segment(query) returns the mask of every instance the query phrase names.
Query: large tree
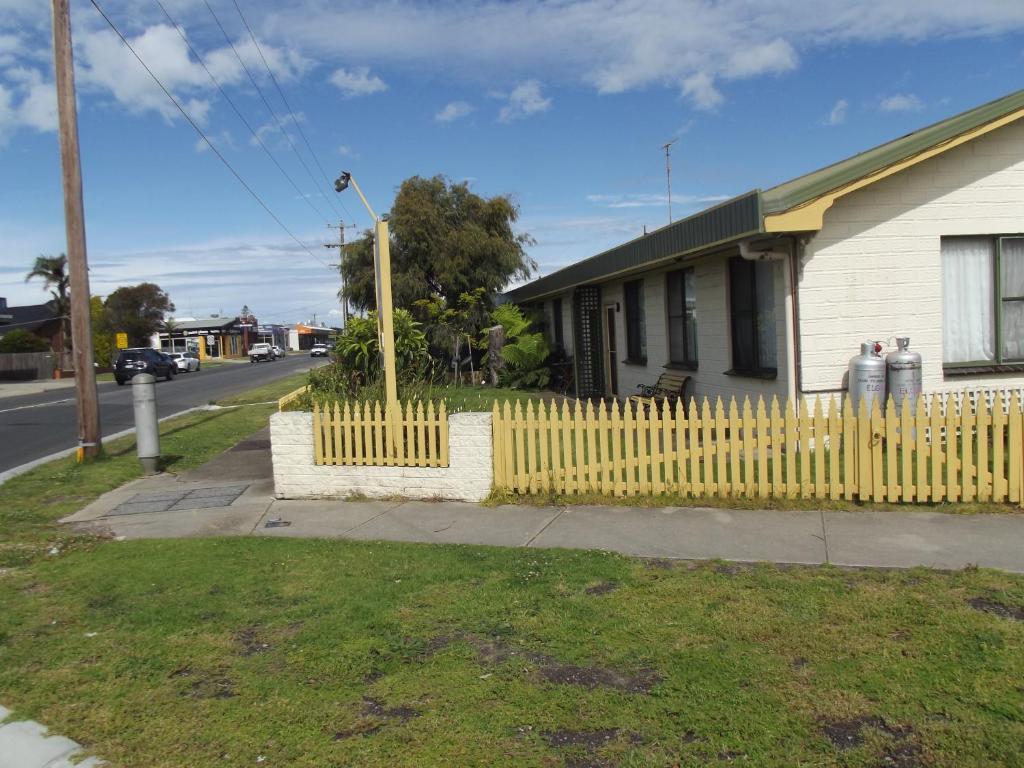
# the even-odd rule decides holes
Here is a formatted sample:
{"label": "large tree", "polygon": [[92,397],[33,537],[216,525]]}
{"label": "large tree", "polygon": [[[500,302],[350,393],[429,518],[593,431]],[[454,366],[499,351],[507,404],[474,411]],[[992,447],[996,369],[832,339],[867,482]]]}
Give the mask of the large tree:
{"label": "large tree", "polygon": [[[395,199],[390,218],[393,299],[396,307],[413,308],[417,301],[441,298],[453,308],[461,295],[483,288],[486,305],[515,278],[528,278],[536,264],[526,255],[525,247],[533,242],[529,235],[515,232],[514,225],[518,218],[518,208],[508,196],[482,197],[470,191],[467,182],[454,183],[442,176],[427,178],[416,176],[403,182]],[[342,272],[345,278],[346,294],[355,306],[362,309],[375,308],[373,249],[372,231],[366,231],[362,238],[347,245],[342,256]]]}
{"label": "large tree", "polygon": [[71,347],[69,277],[67,269],[67,262],[65,253],[58,256],[37,256],[32,268],[25,278],[26,282],[35,279],[42,279],[45,289],[50,291],[54,308],[62,323],[62,347],[59,351],[60,358],[59,362],[60,368],[66,368],[67,353]]}
{"label": "large tree", "polygon": [[152,283],[142,283],[138,285],[118,288],[108,296],[104,304],[106,319],[109,329],[113,332],[127,332],[130,346],[147,346],[153,334],[162,329],[165,313],[173,312],[175,308],[168,295],[158,286]]}

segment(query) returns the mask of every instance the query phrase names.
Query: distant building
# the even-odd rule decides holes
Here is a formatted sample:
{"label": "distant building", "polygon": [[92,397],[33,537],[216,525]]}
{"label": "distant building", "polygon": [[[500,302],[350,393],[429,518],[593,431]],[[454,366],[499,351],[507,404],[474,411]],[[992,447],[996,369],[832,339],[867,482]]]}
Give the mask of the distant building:
{"label": "distant building", "polygon": [[249,348],[256,340],[257,331],[254,324],[241,323],[237,317],[232,318],[214,316],[185,321],[174,321],[172,330],[160,332],[156,338],[162,351],[169,352],[197,351],[201,359],[214,358],[243,358],[247,356]]}
{"label": "distant building", "polygon": [[315,344],[323,343],[330,344],[333,338],[340,330],[335,328],[297,323],[289,327],[288,338],[288,348],[292,351],[307,351]]}
{"label": "distant building", "polygon": [[289,329],[287,326],[275,324],[258,324],[256,331],[256,341],[277,346],[283,349],[287,349],[289,345]]}

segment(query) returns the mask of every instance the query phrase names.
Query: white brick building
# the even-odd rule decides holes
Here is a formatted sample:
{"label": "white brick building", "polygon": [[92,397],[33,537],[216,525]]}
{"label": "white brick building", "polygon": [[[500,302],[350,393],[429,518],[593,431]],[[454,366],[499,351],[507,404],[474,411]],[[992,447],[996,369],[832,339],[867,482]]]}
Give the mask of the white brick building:
{"label": "white brick building", "polygon": [[574,357],[578,391],[581,396],[634,394],[638,384],[652,384],[665,368],[681,368],[692,377],[686,393],[697,397],[777,395],[781,398],[843,392],[848,362],[862,342],[909,335],[912,348],[923,354],[925,392],[1024,387],[1024,118],[1024,90],[771,189],[755,190],[509,292],[511,302],[544,306],[550,337]]}

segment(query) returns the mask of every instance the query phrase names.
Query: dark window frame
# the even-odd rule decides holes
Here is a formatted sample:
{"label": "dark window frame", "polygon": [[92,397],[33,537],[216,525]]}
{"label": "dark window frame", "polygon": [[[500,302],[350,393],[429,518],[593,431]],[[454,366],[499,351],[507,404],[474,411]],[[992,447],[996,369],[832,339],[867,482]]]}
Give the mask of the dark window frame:
{"label": "dark window frame", "polygon": [[625,318],[624,322],[626,346],[626,356],[623,362],[627,364],[638,365],[647,365],[644,305],[644,280],[641,278],[624,282],[622,287]]}
{"label": "dark window frame", "polygon": [[563,314],[563,306],[561,297],[557,297],[552,300],[553,341],[556,349],[564,352],[565,348],[564,341]]}
{"label": "dark window frame", "polygon": [[[760,334],[757,307],[757,262],[737,255],[728,260],[730,335],[731,339],[732,367],[726,374],[748,376],[758,378],[775,378],[777,374],[777,366],[764,365],[761,359],[762,351],[759,344]],[[740,337],[741,333],[749,334],[746,346],[751,350],[752,358],[748,360],[742,359],[744,346]],[[750,286],[748,291],[741,290],[743,280]],[[772,272],[772,289],[774,293],[774,272]],[[772,337],[777,342],[776,334],[773,329]],[[741,270],[745,271],[745,275],[736,274]]]}
{"label": "dark window frame", "polygon": [[940,237],[940,260],[941,258],[941,241],[960,237],[987,238],[993,242],[993,258],[992,262],[993,278],[993,314],[995,355],[993,360],[985,360],[950,362],[942,362],[943,373],[947,375],[964,375],[1005,372],[1020,372],[1024,363],[1024,358],[1006,359],[1003,353],[1003,307],[1006,302],[1024,301],[1024,296],[1004,296],[1002,290],[1002,274],[1001,265],[1003,240],[1024,238],[1024,233],[1017,234],[1005,234],[953,235]]}
{"label": "dark window frame", "polygon": [[[668,338],[668,367],[682,368],[692,370],[698,370],[699,361],[696,337],[696,316],[691,321],[686,303],[686,281],[688,276],[692,282],[695,278],[695,270],[692,266],[666,273],[665,289],[666,293],[666,307]],[[679,281],[679,295],[681,299],[681,305],[675,313],[672,304],[672,283],[675,279]],[[683,349],[683,359],[678,360],[673,357],[673,340],[677,332],[681,337]],[[690,327],[691,322],[694,326],[692,335],[694,339],[693,349],[690,348]],[[675,328],[676,323],[680,326]]]}

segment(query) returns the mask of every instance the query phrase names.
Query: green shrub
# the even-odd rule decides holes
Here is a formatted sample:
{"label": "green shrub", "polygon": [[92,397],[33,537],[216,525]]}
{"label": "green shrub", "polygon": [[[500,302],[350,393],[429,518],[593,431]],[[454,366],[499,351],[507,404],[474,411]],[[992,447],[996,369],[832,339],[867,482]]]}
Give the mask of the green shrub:
{"label": "green shrub", "polygon": [[51,350],[50,344],[45,340],[34,334],[23,329],[13,329],[4,334],[0,339],[0,353],[23,353],[46,352]]}
{"label": "green shrub", "polygon": [[[546,386],[550,379],[550,372],[545,362],[551,350],[542,332],[530,332],[531,322],[515,304],[505,304],[496,308],[491,314],[492,323],[501,325],[505,332],[505,343],[500,353],[505,366],[500,379],[501,385],[517,388],[541,388]],[[484,357],[484,366],[488,361],[487,355]],[[486,344],[486,335],[481,342]]]}
{"label": "green shrub", "polygon": [[[371,311],[366,318],[351,317],[335,345],[335,361],[342,371],[339,375],[345,378],[351,378],[351,374],[357,374],[363,382],[371,381],[381,374],[376,311]],[[406,309],[396,309],[393,315],[395,346],[396,370],[400,379],[411,380],[422,378],[429,370],[428,350],[426,337],[420,325]]]}

